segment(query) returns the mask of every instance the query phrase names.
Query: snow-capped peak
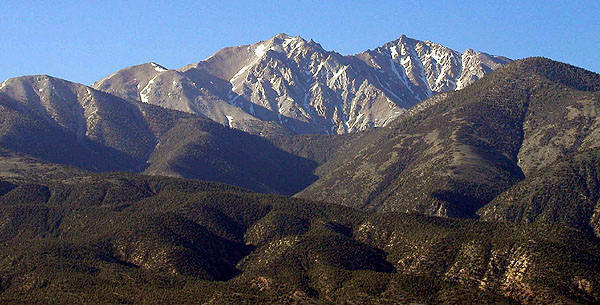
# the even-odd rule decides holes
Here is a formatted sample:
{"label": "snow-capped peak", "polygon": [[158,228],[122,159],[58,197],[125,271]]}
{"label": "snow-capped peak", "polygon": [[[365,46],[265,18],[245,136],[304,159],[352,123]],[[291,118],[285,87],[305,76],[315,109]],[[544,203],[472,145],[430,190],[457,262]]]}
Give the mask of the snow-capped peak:
{"label": "snow-capped peak", "polygon": [[254,44],[222,49],[206,60],[163,74],[167,69],[152,62],[153,69],[141,68],[139,74],[128,74],[128,80],[118,78],[99,87],[104,90],[147,102],[180,110],[200,113],[230,126],[234,117],[236,128],[243,128],[247,118],[271,121],[284,126],[297,133],[347,133],[387,124],[405,110],[436,93],[460,89],[509,60],[467,51],[463,54],[433,42],[411,39],[404,35],[375,49],[351,56],[344,56],[335,52],[324,50],[317,42],[282,33]]}

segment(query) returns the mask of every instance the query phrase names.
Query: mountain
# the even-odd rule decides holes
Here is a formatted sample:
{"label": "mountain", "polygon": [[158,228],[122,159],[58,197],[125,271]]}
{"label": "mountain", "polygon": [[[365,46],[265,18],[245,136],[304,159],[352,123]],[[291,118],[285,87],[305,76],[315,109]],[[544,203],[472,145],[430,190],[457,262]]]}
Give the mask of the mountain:
{"label": "mountain", "polygon": [[461,89],[487,73],[509,62],[506,58],[468,50],[462,54],[435,43],[418,41],[404,36],[381,47],[352,56],[344,56],[335,52],[324,50],[320,44],[284,34],[279,34],[270,39],[250,45],[225,48],[203,61],[171,71],[153,62],[123,69],[93,84],[94,88],[126,99],[139,101],[191,113],[201,114],[224,125],[251,132],[254,125],[267,121],[282,125],[295,134],[343,134],[386,125],[408,108],[437,93]]}
{"label": "mountain", "polygon": [[74,166],[52,163],[21,154],[13,152],[0,148],[0,179],[5,181],[14,183],[47,181],[54,179],[61,179],[69,177],[84,176],[91,173]]}
{"label": "mountain", "polygon": [[0,138],[0,145],[7,150],[26,154],[56,163],[70,164],[92,170],[142,170],[143,160],[152,152],[158,130],[145,123],[143,111],[152,107],[125,102],[113,96],[88,87],[52,77],[39,75],[15,78],[4,81],[0,91],[2,124]]}
{"label": "mountain", "polygon": [[252,193],[237,187],[201,181],[127,174],[91,174],[83,176],[59,178],[44,182],[0,183],[0,242],[3,246],[0,256],[0,300],[3,304],[74,303],[99,304],[126,303],[173,304],[198,303],[221,304],[257,303],[282,304],[326,304],[355,303],[370,304],[415,303],[438,304],[476,303],[513,304],[567,304],[600,302],[600,243],[596,237],[558,226],[485,222],[396,213],[370,213],[341,206],[279,196]]}
{"label": "mountain", "polygon": [[588,149],[597,149],[600,144],[598,117],[600,75],[576,67],[542,58],[532,58],[512,62],[459,91],[437,95],[421,103],[384,128],[379,128],[359,135],[351,148],[339,153],[319,167],[315,172],[319,179],[295,196],[317,200],[323,200],[371,210],[390,211],[411,211],[433,215],[460,217],[477,217],[476,211],[516,183],[558,160]]}
{"label": "mountain", "polygon": [[[121,71],[106,79],[129,85],[119,87],[124,98],[79,84],[43,75],[8,79],[0,87],[0,303],[169,303],[368,304],[397,303],[600,304],[600,247],[598,213],[600,75],[541,57],[510,62],[470,84],[450,65],[435,71],[439,77],[408,68],[407,79],[420,79],[439,92],[410,108],[382,127],[335,135],[298,135],[295,129],[250,115],[242,125],[215,122],[204,115],[175,110],[134,100],[135,91],[127,88],[186,78],[185,71],[172,71],[153,63]],[[340,62],[356,62],[365,72],[385,62],[385,53],[404,52],[399,44],[411,42],[401,37],[400,42],[354,56],[339,57]],[[187,70],[214,75],[229,75],[246,62],[227,61],[229,66],[215,64],[240,50],[234,48]],[[415,57],[427,55],[446,63],[456,62],[458,54],[439,57],[443,49],[415,42]],[[225,115],[233,105],[213,103]],[[153,176],[130,173],[93,173],[112,170],[139,172]],[[377,77],[383,80],[396,72],[380,71]],[[179,178],[207,179],[229,184]],[[245,46],[253,59],[254,46]],[[248,67],[246,78],[257,69]],[[259,194],[252,191],[292,195]],[[277,48],[266,53],[283,53]]]}
{"label": "mountain", "polygon": [[[130,171],[219,181],[238,185],[262,192],[293,194],[308,185],[314,178],[312,171],[316,162],[292,155],[274,146],[264,138],[226,127],[205,118],[144,103],[128,101],[86,86],[47,76],[27,76],[4,81],[0,90],[0,148],[15,155],[32,157],[45,162],[67,164],[94,171]],[[260,129],[273,136],[287,136],[276,127],[272,128],[267,124],[263,124]]]}
{"label": "mountain", "polygon": [[580,230],[593,233],[600,237],[600,152],[596,149],[579,153],[574,156],[561,160],[536,172],[498,196],[478,212],[482,220],[495,221],[507,221],[531,223],[561,223]]}

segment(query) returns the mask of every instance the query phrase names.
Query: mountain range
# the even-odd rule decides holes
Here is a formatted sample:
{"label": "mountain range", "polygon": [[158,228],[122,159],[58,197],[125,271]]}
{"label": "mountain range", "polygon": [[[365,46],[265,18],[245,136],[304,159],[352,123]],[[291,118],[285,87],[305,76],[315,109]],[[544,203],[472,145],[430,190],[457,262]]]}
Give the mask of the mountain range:
{"label": "mountain range", "polygon": [[541,57],[513,60],[468,50],[461,54],[434,43],[402,37],[378,48],[348,57],[326,51],[316,42],[281,34],[257,44],[223,49],[201,62],[172,71],[154,63],[126,68],[89,86],[44,75],[16,77],[0,84],[0,277],[0,300],[4,303],[144,303],[238,303],[377,304],[418,303],[581,304],[600,303],[600,182],[599,74]]}
{"label": "mountain range", "polygon": [[342,134],[386,125],[408,108],[437,93],[460,89],[510,61],[505,57],[493,56],[468,49],[462,54],[436,43],[419,41],[403,36],[380,47],[351,56],[345,56],[322,48],[320,44],[284,34],[279,34],[270,39],[250,45],[222,49],[205,60],[174,70],[169,70],[155,63],[148,63],[123,69],[93,84],[93,88],[110,93],[125,99],[139,101],[191,113],[200,114],[222,124],[247,131],[257,120],[274,122],[297,134]]}
{"label": "mountain range", "polygon": [[[123,171],[146,172],[151,174],[206,179],[241,185],[257,191],[292,194],[301,189],[313,180],[312,170],[317,163],[290,154],[274,146],[263,138],[226,127],[205,118],[144,103],[128,101],[86,86],[47,76],[30,76],[6,80],[0,90],[0,108],[0,147],[14,153],[23,154],[54,163],[68,164],[94,171]],[[260,129],[274,136],[278,135],[278,127],[265,124]]]}
{"label": "mountain range", "polygon": [[375,210],[417,212],[440,216],[475,217],[476,211],[515,183],[581,151],[597,148],[600,143],[597,127],[600,75],[539,57],[512,62],[462,90],[427,100],[384,128],[357,135],[352,146],[337,157],[331,159],[315,171],[319,179],[301,192],[298,196]]}

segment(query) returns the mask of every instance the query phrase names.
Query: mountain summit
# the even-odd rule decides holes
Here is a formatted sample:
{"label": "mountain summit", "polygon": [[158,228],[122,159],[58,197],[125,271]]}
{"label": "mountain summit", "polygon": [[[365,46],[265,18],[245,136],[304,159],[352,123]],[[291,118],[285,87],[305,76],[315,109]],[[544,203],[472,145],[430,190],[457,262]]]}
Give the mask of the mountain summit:
{"label": "mountain summit", "polygon": [[424,42],[403,36],[378,48],[355,55],[347,56],[323,49],[318,43],[280,33],[270,39],[250,45],[224,48],[203,61],[171,71],[153,62],[123,69],[93,84],[94,88],[125,98],[187,112],[201,114],[227,126],[244,130],[258,121],[271,121],[283,126],[297,134],[343,134],[387,125],[401,113],[419,102],[437,93],[460,89],[489,72],[509,62],[507,58],[494,56],[470,50],[461,53],[432,42]]}

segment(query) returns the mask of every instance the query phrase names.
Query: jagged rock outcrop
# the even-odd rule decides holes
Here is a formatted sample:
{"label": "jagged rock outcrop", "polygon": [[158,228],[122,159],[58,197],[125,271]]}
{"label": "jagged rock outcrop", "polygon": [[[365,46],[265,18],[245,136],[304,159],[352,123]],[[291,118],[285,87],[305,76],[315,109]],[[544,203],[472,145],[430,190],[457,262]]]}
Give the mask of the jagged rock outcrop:
{"label": "jagged rock outcrop", "polygon": [[186,112],[199,113],[225,125],[244,130],[258,121],[271,121],[281,125],[298,134],[342,134],[386,125],[407,109],[436,93],[460,89],[489,72],[508,62],[506,58],[493,56],[468,50],[462,54],[435,43],[418,41],[404,36],[379,48],[353,56],[344,56],[338,53],[325,50],[316,42],[279,33],[271,39],[250,45],[222,49],[204,61],[175,70],[168,70],[158,64],[150,63],[123,69],[95,83],[93,87],[124,98],[136,100]]}

